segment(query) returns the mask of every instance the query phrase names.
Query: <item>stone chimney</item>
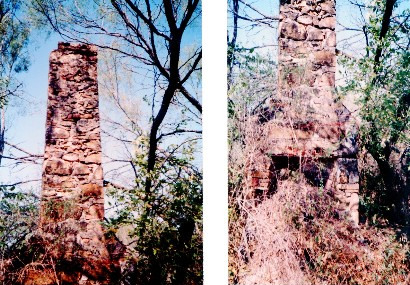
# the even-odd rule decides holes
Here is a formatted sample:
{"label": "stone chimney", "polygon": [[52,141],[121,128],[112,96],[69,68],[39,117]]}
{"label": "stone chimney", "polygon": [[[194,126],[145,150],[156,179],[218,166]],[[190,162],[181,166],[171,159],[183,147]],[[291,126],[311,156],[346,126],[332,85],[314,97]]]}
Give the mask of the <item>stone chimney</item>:
{"label": "stone chimney", "polygon": [[278,32],[279,36],[278,43],[279,47],[278,92],[272,97],[271,104],[274,119],[265,124],[265,129],[270,145],[266,151],[271,155],[273,164],[252,178],[252,184],[255,189],[261,191],[266,191],[267,180],[272,180],[272,170],[280,168],[279,164],[289,165],[289,162],[283,164],[284,158],[295,161],[295,158],[301,158],[305,161],[312,162],[308,169],[318,169],[316,162],[324,163],[329,170],[324,175],[327,188],[333,188],[343,205],[343,210],[349,212],[354,223],[358,225],[358,202],[359,180],[356,155],[357,147],[355,138],[351,131],[353,128],[349,111],[336,99],[335,91],[336,53],[336,19],[335,0],[310,1],[306,0],[280,0],[280,18]]}
{"label": "stone chimney", "polygon": [[[336,55],[336,36],[335,29],[336,21],[335,0],[325,0],[323,1],[281,1],[279,29],[279,63],[278,94],[276,103],[280,105],[285,116],[279,132],[271,130],[271,139],[281,141],[273,152],[277,155],[322,155],[326,152],[333,152],[339,148],[341,131],[341,121],[336,110],[341,107],[335,103],[334,91],[335,87]],[[293,131],[283,132],[283,128],[289,128]]]}
{"label": "stone chimney", "polygon": [[40,227],[51,248],[56,260],[67,263],[63,269],[69,271],[66,275],[73,276],[85,284],[94,284],[91,280],[105,280],[112,266],[107,248],[101,223],[104,217],[103,172],[101,164],[101,147],[97,73],[97,48],[91,45],[68,43],[58,43],[58,49],[53,51],[50,56],[48,100],[48,106],[46,124],[46,139],[42,182],[43,180]]}

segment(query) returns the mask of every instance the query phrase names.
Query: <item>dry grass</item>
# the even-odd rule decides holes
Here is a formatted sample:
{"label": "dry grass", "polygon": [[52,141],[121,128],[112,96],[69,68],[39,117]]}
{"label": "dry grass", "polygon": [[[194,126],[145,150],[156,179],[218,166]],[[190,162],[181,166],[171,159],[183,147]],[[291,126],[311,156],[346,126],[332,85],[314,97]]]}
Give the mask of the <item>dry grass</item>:
{"label": "dry grass", "polygon": [[[312,186],[298,170],[286,170],[286,175],[278,175],[278,184],[275,193],[267,196],[255,197],[248,178],[251,171],[264,170],[269,163],[266,149],[269,144],[263,135],[263,126],[256,123],[254,119],[247,119],[245,115],[241,120],[231,121],[231,135],[229,181],[229,224],[230,234],[229,257],[230,283],[245,285],[315,285],[385,285],[389,284],[402,285],[410,284],[410,246],[406,239],[401,241],[397,238],[397,231],[392,227],[380,227],[361,225],[357,228],[353,227],[345,216],[332,191]],[[232,134],[236,134],[236,138],[232,140]]]}
{"label": "dry grass", "polygon": [[292,200],[291,192],[279,190],[273,197],[265,200],[257,206],[251,206],[246,211],[246,220],[243,228],[242,239],[242,246],[237,254],[240,259],[240,266],[241,270],[238,273],[238,279],[240,284],[275,284],[279,285],[286,284],[310,284],[300,267],[300,263],[296,254],[297,237],[293,234],[293,230],[286,222],[286,212],[285,208],[289,205],[284,205],[281,203]]}
{"label": "dry grass", "polygon": [[409,244],[396,241],[394,230],[362,227],[355,229],[349,222],[338,215],[336,202],[330,193],[323,193],[320,189],[313,187],[302,181],[285,181],[279,184],[277,191],[274,195],[255,206],[248,204],[246,209],[236,221],[231,218],[231,234],[237,238],[231,239],[230,250],[230,264],[232,272],[232,283],[249,285],[264,284],[296,285],[321,284],[325,285],[358,284],[410,284]]}

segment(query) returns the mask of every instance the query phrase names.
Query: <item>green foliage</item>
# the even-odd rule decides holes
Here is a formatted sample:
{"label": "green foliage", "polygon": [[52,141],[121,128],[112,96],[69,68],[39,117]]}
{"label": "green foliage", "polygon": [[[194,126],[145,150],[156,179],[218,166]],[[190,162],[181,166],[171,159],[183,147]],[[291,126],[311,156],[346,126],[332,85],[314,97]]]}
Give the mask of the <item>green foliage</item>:
{"label": "green foliage", "polygon": [[54,220],[55,221],[59,221],[67,219],[67,218],[75,216],[76,211],[78,211],[78,207],[77,205],[79,201],[75,198],[70,198],[72,199],[65,199],[61,201],[51,200],[48,201],[44,203],[44,213],[43,213],[45,218]]}
{"label": "green foliage", "polygon": [[228,99],[229,137],[230,143],[236,140],[241,141],[240,134],[242,133],[239,125],[243,123],[246,118],[259,112],[265,105],[267,99],[271,97],[276,88],[276,65],[270,55],[261,54],[251,49],[247,49],[239,47],[233,48],[229,47],[228,57],[230,56],[236,60],[231,64],[235,65],[232,71],[232,81],[228,93]]}
{"label": "green foliage", "polygon": [[[409,8],[400,12],[397,5],[393,7],[393,14],[387,29],[385,16],[386,6],[386,1],[372,1],[366,7],[369,17],[364,29],[367,34],[367,40],[366,55],[360,58],[352,58],[344,57],[341,61],[346,71],[346,85],[339,90],[343,95],[350,93],[358,95],[358,104],[360,108],[360,144],[364,152],[368,152],[377,164],[378,171],[371,173],[366,169],[370,164],[365,164],[362,171],[363,204],[363,208],[372,220],[377,221],[376,217],[387,216],[389,221],[408,223],[408,208],[406,200],[409,185],[406,173],[408,167],[397,161],[406,161],[405,155],[410,145],[410,53],[408,48],[410,33],[410,28],[408,20],[410,13]],[[380,174],[380,179],[372,179]]]}
{"label": "green foliage", "polygon": [[22,11],[24,3],[19,0],[1,0],[0,3],[0,59],[0,107],[6,104],[10,96],[19,90],[20,84],[16,81],[15,74],[23,71],[27,71],[29,63],[29,58],[27,52],[27,48],[29,41],[30,27],[26,18]]}
{"label": "green foliage", "polygon": [[[115,216],[109,219],[107,226],[113,231],[125,225],[132,225],[133,229],[130,233],[130,237],[136,241],[131,247],[139,255],[135,258],[134,269],[127,274],[126,279],[131,284],[178,284],[201,284],[202,280],[202,175],[192,163],[193,157],[193,147],[192,143],[185,147],[172,146],[162,151],[153,172],[147,174],[147,157],[148,139],[144,137],[138,141],[135,162],[140,174],[137,180],[137,187],[129,191],[113,189],[107,194],[115,201],[118,210]],[[151,192],[145,193],[145,182],[148,175],[154,183]]]}
{"label": "green foliage", "polygon": [[[342,62],[348,71],[348,78],[346,86],[341,89],[342,93],[353,92],[360,94],[359,103],[361,107],[360,115],[363,121],[361,129],[361,140],[363,144],[376,160],[388,161],[392,146],[401,143],[409,145],[410,139],[408,134],[410,114],[410,88],[408,83],[410,79],[410,51],[402,46],[402,42],[410,36],[409,22],[391,21],[387,35],[380,40],[380,33],[386,1],[372,1],[369,11],[370,17],[366,26],[368,33],[368,44],[366,48],[367,56],[360,58],[344,58]],[[396,15],[396,19],[402,19],[408,17],[410,10],[406,9],[400,15]],[[376,59],[377,52],[381,50],[381,56],[378,63]]]}
{"label": "green foliage", "polygon": [[14,257],[14,255],[25,243],[27,236],[32,233],[36,223],[36,217],[38,213],[38,200],[36,196],[30,193],[25,193],[18,191],[12,187],[0,187],[0,259],[5,259]]}
{"label": "green foliage", "polygon": [[[267,106],[266,101],[271,98],[276,91],[277,73],[276,74],[277,67],[271,56],[237,46],[233,50],[230,46],[230,52],[235,54],[235,65],[232,71],[232,81],[228,93],[228,127],[229,159],[230,163],[229,172],[229,192],[241,185],[244,169],[249,153],[243,152],[243,148],[247,145],[253,148],[256,142],[252,140],[252,133],[257,131],[258,126],[252,118],[269,116],[272,112]],[[260,137],[260,134],[255,135]]]}

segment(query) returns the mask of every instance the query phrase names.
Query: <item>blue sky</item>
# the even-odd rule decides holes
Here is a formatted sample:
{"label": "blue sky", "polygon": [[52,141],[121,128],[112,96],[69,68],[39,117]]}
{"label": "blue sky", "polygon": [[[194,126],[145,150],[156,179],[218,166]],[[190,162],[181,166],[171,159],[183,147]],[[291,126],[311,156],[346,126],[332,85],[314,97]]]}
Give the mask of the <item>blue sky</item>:
{"label": "blue sky", "polygon": [[[247,31],[248,22],[239,19],[239,25],[242,29],[238,35],[238,41],[247,47],[258,46],[266,44],[276,43],[277,35],[275,30],[266,28],[258,29],[254,29],[250,31]],[[348,1],[350,0],[337,0],[336,3],[338,23],[348,27],[357,27],[357,19],[359,18],[360,14],[359,10]],[[279,12],[279,0],[247,0],[251,5],[266,15],[270,15],[277,16]],[[352,53],[354,49],[359,49],[362,47],[360,42],[353,46],[341,46],[341,40],[351,36],[358,32],[342,31],[343,27],[339,25],[337,29],[338,32],[337,37],[339,49],[350,50]],[[401,0],[399,3],[399,11],[410,8],[410,1],[406,0]],[[250,16],[257,17],[261,17],[258,15],[248,9],[247,10]],[[228,16],[228,25],[232,27],[232,21]],[[267,52],[277,52],[271,46]],[[240,7],[244,7],[244,5],[240,3]]]}
{"label": "blue sky", "polygon": [[[23,99],[17,99],[9,103],[7,111],[7,124],[9,128],[6,135],[7,140],[17,145],[28,152],[35,154],[41,154],[44,152],[45,130],[45,123],[47,103],[48,73],[49,56],[52,50],[56,49],[59,41],[65,41],[58,35],[53,33],[50,37],[40,34],[36,34],[33,38],[29,51],[31,62],[28,72],[19,74],[18,79],[24,83],[24,89],[25,93]],[[15,182],[41,178],[42,165],[22,165],[15,167],[0,167],[0,181],[4,184]],[[200,44],[201,40],[201,21],[195,21],[187,31],[183,39],[185,47],[193,43]],[[110,154],[119,158],[126,152],[117,142],[110,141],[103,137],[103,148]],[[149,116],[151,112],[143,103],[141,97],[137,101],[133,101],[133,104],[137,104],[142,109],[143,113],[141,120],[142,126],[147,126]],[[41,187],[41,181],[32,183],[25,184],[20,188],[27,189],[32,188],[38,192]],[[153,91],[145,90],[142,87],[136,90],[139,98],[146,94],[151,94]],[[144,85],[148,78],[143,78],[142,75],[138,75],[133,79]],[[197,155],[196,164],[202,166],[202,156],[201,152]],[[166,119],[170,119],[181,115],[179,113],[173,114],[170,112]],[[111,164],[104,167],[105,171],[115,168],[115,164]],[[3,160],[3,165],[6,166],[13,161],[8,160]],[[105,108],[106,105],[102,95],[100,100]],[[169,143],[177,142],[177,139],[170,139]],[[184,56],[184,48],[181,55]],[[116,116],[115,113],[108,116]],[[13,152],[17,154],[22,154],[15,151]],[[146,83],[151,86],[151,82]]]}
{"label": "blue sky", "polygon": [[[57,48],[57,44],[60,38],[55,35],[47,38],[43,35],[37,35],[35,43],[30,48],[31,65],[28,72],[19,75],[19,79],[24,85],[25,94],[23,99],[15,99],[11,101],[7,111],[6,124],[8,128],[6,135],[7,140],[10,141],[29,152],[35,154],[40,154],[44,152],[46,110],[48,79],[48,59],[51,51]],[[14,182],[41,177],[41,165],[30,165],[29,167],[23,168],[19,167],[13,168],[4,167],[0,168],[0,179],[3,183]],[[25,186],[34,187],[38,190],[40,183],[31,183]],[[2,163],[7,164],[12,161],[6,160]]]}
{"label": "blue sky", "polygon": [[[43,151],[44,146],[43,139],[45,132],[45,121],[48,81],[48,62],[51,51],[57,48],[58,41],[60,40],[58,36],[53,36],[42,40],[38,47],[31,47],[30,51],[31,57],[31,64],[29,72],[21,74],[19,77],[20,81],[24,82],[24,87],[28,102],[22,102],[18,101],[15,103],[22,103],[22,105],[15,106],[13,114],[13,118],[8,135],[11,138],[20,138],[17,140],[13,139],[13,141],[20,142],[21,147],[29,149],[35,153],[39,153]],[[23,113],[16,113],[19,111]],[[32,142],[38,142],[37,144]]]}
{"label": "blue sky", "polygon": [[[55,34],[47,38],[43,35],[36,35],[34,45],[30,47],[31,61],[31,65],[28,72],[24,73],[19,76],[20,80],[24,83],[26,94],[25,99],[13,101],[8,111],[8,124],[10,128],[7,134],[8,139],[12,141],[28,151],[34,153],[42,153],[44,148],[45,125],[48,76],[48,60],[50,52],[57,48],[57,43],[62,40],[59,36]],[[264,29],[241,34],[237,39],[248,46],[275,43],[277,36],[275,30],[271,29]],[[0,179],[3,183],[25,179],[29,177],[40,177],[41,173],[41,166],[27,168],[22,171],[18,168],[0,168]],[[347,0],[339,0],[337,3],[337,17],[339,22],[345,25],[349,25],[353,24],[358,14],[357,10],[352,9]],[[268,15],[278,15],[279,1],[267,0],[257,0],[251,1],[259,10]],[[188,42],[200,40],[201,35],[200,31],[200,27],[197,23],[196,31],[191,31],[187,36],[185,40]],[[410,8],[410,1],[403,1],[401,5],[401,9]],[[347,33],[338,33],[338,41],[344,37],[350,36],[349,32]],[[276,53],[274,48],[270,48],[266,50],[275,57]],[[199,158],[198,164],[201,164],[202,158]],[[40,183],[34,186],[39,187]]]}

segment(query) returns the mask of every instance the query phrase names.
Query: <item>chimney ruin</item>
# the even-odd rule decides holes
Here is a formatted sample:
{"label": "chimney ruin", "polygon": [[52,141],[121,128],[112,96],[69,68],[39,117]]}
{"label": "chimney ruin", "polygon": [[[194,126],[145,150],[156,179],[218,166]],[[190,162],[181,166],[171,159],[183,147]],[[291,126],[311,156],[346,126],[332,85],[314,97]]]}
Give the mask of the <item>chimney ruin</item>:
{"label": "chimney ruin", "polygon": [[[345,210],[356,225],[359,221],[358,207],[359,199],[359,179],[356,155],[358,151],[350,112],[336,99],[335,89],[336,55],[336,17],[335,0],[310,1],[306,0],[280,0],[280,18],[278,32],[279,36],[278,43],[279,47],[278,68],[278,93],[272,99],[271,106],[274,113],[274,119],[266,123],[265,128],[270,145],[268,151],[272,160],[271,164],[266,166],[266,170],[257,172],[252,178],[253,188],[257,191],[268,191],[275,171],[294,162],[300,163],[302,157],[306,164],[303,171],[314,172],[323,178],[324,187],[334,189]],[[319,162],[325,165],[325,171],[321,171],[317,165]]]}
{"label": "chimney ruin", "polygon": [[101,164],[101,147],[98,90],[97,77],[97,48],[91,45],[68,43],[58,43],[58,49],[53,51],[50,56],[48,100],[48,106],[46,124],[46,139],[42,181],[43,181],[40,223],[40,228],[56,259],[67,264],[63,266],[62,270],[78,279],[79,284],[106,284],[104,283],[94,283],[90,280],[104,280],[112,266],[109,253],[107,249],[102,223],[104,215],[103,172]]}

